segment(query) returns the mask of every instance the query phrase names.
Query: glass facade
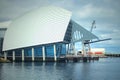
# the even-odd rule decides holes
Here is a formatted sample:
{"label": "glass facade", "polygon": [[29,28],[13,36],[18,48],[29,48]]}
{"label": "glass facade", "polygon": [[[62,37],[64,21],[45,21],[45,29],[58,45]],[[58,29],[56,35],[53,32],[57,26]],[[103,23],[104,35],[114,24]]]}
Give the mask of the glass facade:
{"label": "glass facade", "polygon": [[[42,53],[43,55],[42,46],[37,46],[33,47],[23,48],[24,52],[24,56],[27,57],[32,57],[32,48],[34,48],[34,57],[42,57],[43,56]],[[64,43],[57,43],[55,44],[56,48],[56,56],[58,57],[62,56],[66,54],[66,44]],[[44,45],[45,49],[45,55],[46,59],[48,57],[54,57],[54,44],[47,44],[49,45]],[[18,57],[22,57],[22,49],[18,49],[14,50],[15,52],[15,56]],[[13,53],[13,50],[11,50],[7,52],[9,54],[7,56],[11,57],[10,56],[12,57]]]}
{"label": "glass facade", "polygon": [[71,42],[72,36],[72,22],[70,21],[65,34],[64,41],[67,41],[69,44]]}
{"label": "glass facade", "polygon": [[[62,55],[65,55],[66,53],[66,44],[61,43],[57,43],[55,44],[56,46],[56,56],[58,57]],[[54,57],[54,45],[52,44],[47,44],[49,45],[44,45],[45,47],[45,57]],[[34,49],[34,56],[37,57],[42,57],[43,51],[42,50],[42,46],[37,46],[33,47]],[[24,48],[24,56],[27,57],[32,57],[32,47],[28,47],[30,48]],[[16,50],[15,51],[15,56],[22,56],[22,49],[18,49]],[[9,56],[12,56],[12,51],[8,51]]]}

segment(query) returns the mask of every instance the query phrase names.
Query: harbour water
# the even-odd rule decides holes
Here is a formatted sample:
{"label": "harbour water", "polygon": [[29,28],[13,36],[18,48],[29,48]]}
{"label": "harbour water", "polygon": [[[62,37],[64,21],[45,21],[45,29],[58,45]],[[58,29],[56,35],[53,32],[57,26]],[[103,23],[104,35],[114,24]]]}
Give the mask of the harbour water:
{"label": "harbour water", "polygon": [[102,58],[98,61],[90,62],[86,63],[80,62],[75,63],[71,62],[67,63],[63,63],[47,62],[48,63],[40,62],[22,62],[4,63],[0,63],[0,80],[120,80],[120,58]]}

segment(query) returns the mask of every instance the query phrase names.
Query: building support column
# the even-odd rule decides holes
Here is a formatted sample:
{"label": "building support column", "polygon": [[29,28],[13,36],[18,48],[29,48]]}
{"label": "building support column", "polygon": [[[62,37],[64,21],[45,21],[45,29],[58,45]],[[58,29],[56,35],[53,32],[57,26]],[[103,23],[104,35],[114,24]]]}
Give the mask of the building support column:
{"label": "building support column", "polygon": [[54,61],[57,61],[56,52],[56,45],[55,44],[53,45],[54,49]]}
{"label": "building support column", "polygon": [[32,48],[32,61],[34,61],[35,60],[34,55],[34,48]]}
{"label": "building support column", "polygon": [[4,59],[7,60],[7,52],[4,52]]}
{"label": "building support column", "polygon": [[43,61],[45,61],[45,48],[46,47],[42,46],[42,49]]}
{"label": "building support column", "polygon": [[15,61],[15,51],[11,52],[13,53],[13,61]]}
{"label": "building support column", "polygon": [[32,61],[34,61],[34,48],[32,48]]}
{"label": "building support column", "polygon": [[22,61],[24,61],[24,49],[22,49]]}

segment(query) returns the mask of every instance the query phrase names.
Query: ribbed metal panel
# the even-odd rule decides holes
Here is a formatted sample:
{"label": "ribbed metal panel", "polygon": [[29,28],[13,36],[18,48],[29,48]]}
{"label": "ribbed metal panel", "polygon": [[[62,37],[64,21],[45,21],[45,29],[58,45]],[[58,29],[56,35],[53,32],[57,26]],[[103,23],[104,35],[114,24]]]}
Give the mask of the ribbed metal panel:
{"label": "ribbed metal panel", "polygon": [[4,38],[3,49],[3,51],[10,50],[12,49],[25,47],[37,45],[50,43],[63,41],[64,40],[64,36],[68,25],[71,17],[71,12],[68,11],[60,8],[59,7],[47,6],[49,7],[44,7],[34,10],[31,11],[19,17],[14,20],[13,21],[7,30]]}

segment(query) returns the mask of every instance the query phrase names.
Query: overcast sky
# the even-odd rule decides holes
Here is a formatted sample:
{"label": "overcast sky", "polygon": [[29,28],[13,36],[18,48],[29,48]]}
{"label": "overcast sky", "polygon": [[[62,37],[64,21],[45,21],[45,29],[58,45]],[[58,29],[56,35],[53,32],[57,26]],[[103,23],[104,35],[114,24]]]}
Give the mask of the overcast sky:
{"label": "overcast sky", "polygon": [[[72,19],[85,28],[89,30],[90,30],[92,22],[94,19],[96,22],[96,27],[93,31],[93,33],[99,37],[101,39],[108,38],[112,38],[112,40],[103,42],[96,43],[92,44],[92,47],[103,47],[108,48],[109,46],[109,50],[111,48],[116,48],[119,52],[120,50],[120,25],[119,27],[120,19],[120,0],[0,0],[0,27],[5,27],[9,25],[12,21],[12,20],[21,15],[27,12],[28,11],[32,10],[39,7],[52,5],[55,6],[61,7],[68,10],[72,12]],[[80,45],[79,43],[78,46]]]}

